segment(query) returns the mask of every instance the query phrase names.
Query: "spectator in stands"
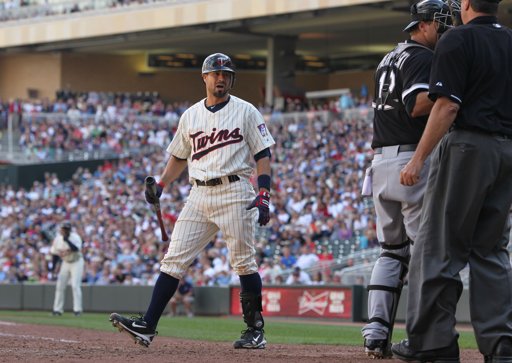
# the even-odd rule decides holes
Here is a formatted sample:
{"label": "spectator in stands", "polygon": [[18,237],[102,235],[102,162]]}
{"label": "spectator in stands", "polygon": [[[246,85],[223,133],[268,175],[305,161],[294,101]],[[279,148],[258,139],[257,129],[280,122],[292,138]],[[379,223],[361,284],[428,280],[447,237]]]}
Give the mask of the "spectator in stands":
{"label": "spectator in stands", "polygon": [[179,305],[182,305],[184,310],[185,315],[190,318],[194,316],[193,308],[194,296],[194,290],[189,276],[185,275],[180,281],[176,292],[169,302],[170,308],[169,316],[177,316],[177,310]]}
{"label": "spectator in stands", "polygon": [[283,268],[287,269],[291,268],[296,265],[297,260],[296,256],[292,255],[291,252],[290,246],[285,245],[282,249],[282,255],[280,259],[280,262],[283,267]]}
{"label": "spectator in stands", "polygon": [[314,285],[324,285],[325,283],[323,280],[323,273],[320,271],[315,271],[311,279],[311,284]]}
{"label": "spectator in stands", "polygon": [[297,266],[293,270],[293,271],[288,277],[286,281],[286,285],[310,285],[311,283],[311,279],[308,273],[305,272],[301,270],[301,268]]}
{"label": "spectator in stands", "polygon": [[310,245],[305,243],[300,249],[300,254],[295,264],[296,267],[299,267],[302,271],[311,269],[311,268],[315,267],[320,259],[319,258],[312,250]]}

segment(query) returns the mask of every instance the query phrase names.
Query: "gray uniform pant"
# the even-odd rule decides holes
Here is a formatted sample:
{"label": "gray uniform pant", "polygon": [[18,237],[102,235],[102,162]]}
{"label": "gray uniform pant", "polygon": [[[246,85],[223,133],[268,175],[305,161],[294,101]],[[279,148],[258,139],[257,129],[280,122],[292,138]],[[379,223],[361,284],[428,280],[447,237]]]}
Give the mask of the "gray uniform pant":
{"label": "gray uniform pant", "polygon": [[458,336],[455,327],[456,306],[462,290],[462,285],[459,273],[468,263],[470,268],[469,290],[471,319],[481,354],[491,354],[495,345],[502,336],[512,337],[512,276],[509,255],[507,251],[509,211],[512,203],[512,140],[474,132],[456,130],[445,135],[433,153],[419,230],[411,260],[412,269],[409,273],[408,301],[406,325],[411,347],[417,351],[441,348],[454,343]]}
{"label": "gray uniform pant", "polygon": [[[408,238],[414,241],[418,229],[422,203],[427,178],[429,161],[427,161],[419,183],[412,187],[400,185],[400,172],[413,155],[413,151],[398,153],[398,146],[383,147],[383,153],[375,155],[371,166],[373,198],[377,219],[377,236],[379,241],[385,248],[381,249],[381,255],[378,259],[372,271],[370,286],[381,286],[382,288],[370,289],[368,297],[368,313],[369,323],[363,327],[362,332],[365,339],[386,339],[392,323],[391,313],[397,294],[382,287],[397,288],[401,283],[400,277],[402,269],[406,268],[401,261],[409,258],[409,249]],[[394,248],[405,243],[402,248]]]}

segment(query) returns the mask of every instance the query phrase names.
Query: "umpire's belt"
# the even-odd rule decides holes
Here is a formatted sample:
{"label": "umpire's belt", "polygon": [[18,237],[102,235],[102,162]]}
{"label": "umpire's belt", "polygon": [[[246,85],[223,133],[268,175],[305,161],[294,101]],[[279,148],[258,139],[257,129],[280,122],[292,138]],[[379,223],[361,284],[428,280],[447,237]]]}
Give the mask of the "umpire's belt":
{"label": "umpire's belt", "polygon": [[[407,144],[405,145],[399,145],[398,152],[406,152],[415,151],[417,147],[417,144]],[[383,150],[382,146],[374,149],[374,154],[382,154]]]}
{"label": "umpire's belt", "polygon": [[[215,186],[223,184],[223,178],[216,178],[205,181],[203,181],[195,179],[195,182],[197,186]],[[227,181],[229,181],[229,183],[235,182],[240,180],[240,178],[236,175],[231,175],[227,176]]]}

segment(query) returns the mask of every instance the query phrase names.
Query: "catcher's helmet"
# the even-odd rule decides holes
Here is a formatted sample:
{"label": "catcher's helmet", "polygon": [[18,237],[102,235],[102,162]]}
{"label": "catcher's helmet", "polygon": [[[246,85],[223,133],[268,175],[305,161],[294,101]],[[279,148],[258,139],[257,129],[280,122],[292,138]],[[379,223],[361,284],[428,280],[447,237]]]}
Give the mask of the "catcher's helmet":
{"label": "catcher's helmet", "polygon": [[411,22],[405,27],[403,31],[408,32],[412,31],[421,21],[437,21],[441,25],[439,32],[441,33],[448,29],[452,25],[450,8],[446,2],[442,0],[422,0],[412,5],[410,10],[411,16]]}

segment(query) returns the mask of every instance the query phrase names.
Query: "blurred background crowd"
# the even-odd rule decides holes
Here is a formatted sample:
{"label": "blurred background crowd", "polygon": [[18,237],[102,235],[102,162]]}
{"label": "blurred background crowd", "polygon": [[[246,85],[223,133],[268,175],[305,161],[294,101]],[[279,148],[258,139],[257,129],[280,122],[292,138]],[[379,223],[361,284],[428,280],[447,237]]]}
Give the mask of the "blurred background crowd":
{"label": "blurred background crowd", "polygon": [[[1,129],[5,134],[6,126],[5,116],[9,113],[17,115],[15,129],[17,148],[23,151],[25,157],[47,162],[68,151],[91,152],[98,149],[107,150],[121,157],[115,161],[106,161],[96,170],[79,167],[70,180],[60,180],[56,174],[47,173],[43,181],[37,181],[29,188],[17,188],[7,185],[0,185],[0,283],[35,282],[52,281],[57,277],[49,271],[50,263],[49,246],[61,222],[70,221],[84,240],[84,254],[86,266],[83,282],[91,284],[153,284],[159,272],[159,264],[168,244],[160,242],[160,233],[153,212],[144,199],[143,179],[163,169],[168,156],[164,151],[172,137],[180,116],[190,103],[164,103],[157,93],[118,94],[89,92],[85,93],[59,92],[55,100],[1,102]],[[257,237],[258,260],[264,284],[322,284],[365,283],[362,275],[355,281],[344,280],[342,272],[357,264],[369,264],[372,255],[363,252],[376,249],[375,218],[371,201],[360,196],[362,176],[373,155],[370,146],[372,126],[367,117],[369,106],[365,95],[355,97],[350,94],[313,104],[289,99],[281,111],[259,106],[276,141],[273,152],[273,188],[271,202],[272,218],[268,226],[259,229]],[[220,233],[190,268],[187,278],[194,286],[222,286],[239,283],[228,264],[226,245]],[[186,172],[180,180],[167,188],[161,202],[167,227],[171,231],[190,187]]]}

